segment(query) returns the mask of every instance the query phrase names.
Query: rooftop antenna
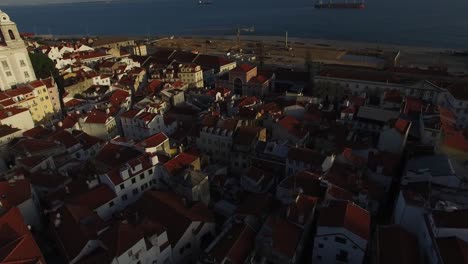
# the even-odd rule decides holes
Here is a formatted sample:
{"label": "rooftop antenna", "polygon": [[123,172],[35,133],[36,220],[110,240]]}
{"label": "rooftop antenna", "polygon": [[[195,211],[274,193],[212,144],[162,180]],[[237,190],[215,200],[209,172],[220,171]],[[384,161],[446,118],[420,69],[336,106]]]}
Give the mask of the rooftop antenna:
{"label": "rooftop antenna", "polygon": [[288,49],[288,31],[286,31],[285,34],[285,48]]}

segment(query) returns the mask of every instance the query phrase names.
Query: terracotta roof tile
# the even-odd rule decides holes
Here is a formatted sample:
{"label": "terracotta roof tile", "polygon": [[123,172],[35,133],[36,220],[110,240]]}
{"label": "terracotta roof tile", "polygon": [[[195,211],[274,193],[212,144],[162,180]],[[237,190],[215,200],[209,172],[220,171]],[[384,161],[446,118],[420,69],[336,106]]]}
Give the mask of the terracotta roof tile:
{"label": "terracotta roof tile", "polygon": [[377,232],[378,264],[392,264],[396,263],[403,264],[407,264],[420,263],[419,252],[419,247],[417,239],[414,235],[410,233],[400,226],[396,225],[391,226],[380,226],[377,228]]}
{"label": "terracotta roof tile", "polygon": [[22,179],[20,180],[4,181],[0,182],[0,201],[3,207],[8,208],[21,205],[24,202],[31,198],[31,185],[29,179]]}
{"label": "terracotta roof tile", "polygon": [[44,258],[32,235],[24,222],[24,220],[19,210],[15,207],[0,216],[0,263],[45,263]]}
{"label": "terracotta roof tile", "polygon": [[366,240],[369,240],[370,230],[370,216],[369,212],[353,203],[348,201],[330,201],[328,207],[322,208],[320,214],[318,222],[318,226],[329,227],[339,227],[344,228]]}
{"label": "terracotta roof tile", "polygon": [[439,249],[440,255],[442,259],[444,264],[464,264],[468,263],[468,242],[464,241],[457,237],[441,237],[437,239],[437,244]]}

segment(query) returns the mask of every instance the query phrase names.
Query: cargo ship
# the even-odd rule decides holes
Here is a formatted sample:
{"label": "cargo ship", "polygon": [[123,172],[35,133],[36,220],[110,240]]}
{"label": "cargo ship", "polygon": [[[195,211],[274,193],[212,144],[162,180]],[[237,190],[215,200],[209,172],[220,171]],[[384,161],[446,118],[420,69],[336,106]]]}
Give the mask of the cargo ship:
{"label": "cargo ship", "polygon": [[327,2],[324,2],[321,0],[315,4],[315,8],[318,9],[364,9],[366,6],[364,2],[363,1],[357,2],[356,1],[352,2],[348,2],[348,1],[337,3],[333,3],[331,0]]}

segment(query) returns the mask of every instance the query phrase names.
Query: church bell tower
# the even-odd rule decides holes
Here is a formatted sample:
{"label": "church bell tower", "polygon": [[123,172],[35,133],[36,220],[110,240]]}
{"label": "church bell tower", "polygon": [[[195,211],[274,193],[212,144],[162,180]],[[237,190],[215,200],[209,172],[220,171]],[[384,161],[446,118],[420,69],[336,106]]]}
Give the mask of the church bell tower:
{"label": "church bell tower", "polygon": [[8,47],[13,48],[18,48],[25,47],[25,44],[23,40],[22,40],[15,22],[14,24],[14,22],[10,20],[10,18],[7,14],[0,10],[0,33],[1,43]]}

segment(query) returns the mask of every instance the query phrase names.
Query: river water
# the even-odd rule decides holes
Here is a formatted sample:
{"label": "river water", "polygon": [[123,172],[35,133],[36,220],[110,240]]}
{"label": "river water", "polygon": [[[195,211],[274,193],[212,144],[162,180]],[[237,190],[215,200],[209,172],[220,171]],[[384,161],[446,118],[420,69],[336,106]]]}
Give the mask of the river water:
{"label": "river water", "polygon": [[284,35],[285,30],[292,37],[320,38],[338,40],[459,49],[468,49],[468,0],[371,0],[366,2],[367,8],[363,10],[316,10],[312,0],[214,0],[212,5],[199,6],[195,0],[127,0],[118,2],[44,5],[42,6],[2,7],[20,27],[20,31],[42,34],[138,35],[234,35],[237,27],[255,27],[255,35],[275,36]]}

